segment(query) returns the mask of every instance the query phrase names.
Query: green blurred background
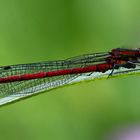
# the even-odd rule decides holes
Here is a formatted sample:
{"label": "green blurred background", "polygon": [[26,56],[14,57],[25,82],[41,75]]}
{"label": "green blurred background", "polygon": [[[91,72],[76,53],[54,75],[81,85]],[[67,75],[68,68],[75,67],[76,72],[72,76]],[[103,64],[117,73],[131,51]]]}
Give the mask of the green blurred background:
{"label": "green blurred background", "polygon": [[[137,47],[140,43],[140,1],[136,0],[37,0],[0,0],[0,65],[6,65],[24,63],[60,59],[64,59],[69,57],[87,53],[106,51],[116,47],[129,47],[133,48]],[[104,140],[107,135],[110,134],[113,129],[127,124],[140,123],[140,84],[139,86],[140,76],[131,76],[124,78],[119,78],[95,81],[85,82],[71,86],[65,87],[50,91],[45,93],[16,103],[11,105],[0,108],[0,139],[3,140],[26,140],[32,139],[37,140]]]}

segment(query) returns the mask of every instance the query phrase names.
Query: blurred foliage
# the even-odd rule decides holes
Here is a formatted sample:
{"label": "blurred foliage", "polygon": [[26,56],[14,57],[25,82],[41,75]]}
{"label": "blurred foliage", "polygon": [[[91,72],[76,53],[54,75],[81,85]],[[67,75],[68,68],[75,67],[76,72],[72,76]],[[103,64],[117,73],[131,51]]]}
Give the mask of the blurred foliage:
{"label": "blurred foliage", "polygon": [[[139,45],[140,27],[140,1],[136,0],[82,0],[39,0],[41,1],[33,0],[0,0],[0,61],[1,65],[6,65],[22,63],[36,62],[49,60],[62,59],[80,54],[104,51],[107,51],[116,47],[129,47],[134,48]],[[0,108],[0,139],[23,140],[27,139],[42,140],[102,140],[113,129],[124,124],[137,123],[140,121],[140,95],[139,76],[131,76],[127,78],[110,79],[83,83],[50,91],[14,104]]]}

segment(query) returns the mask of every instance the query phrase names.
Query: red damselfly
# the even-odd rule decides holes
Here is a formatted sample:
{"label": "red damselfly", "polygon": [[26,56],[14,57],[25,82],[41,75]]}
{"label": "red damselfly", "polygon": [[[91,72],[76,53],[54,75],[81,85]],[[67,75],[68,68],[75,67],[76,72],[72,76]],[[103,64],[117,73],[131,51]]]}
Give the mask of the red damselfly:
{"label": "red damselfly", "polygon": [[[114,70],[118,70],[121,68],[125,68],[125,70],[129,70],[130,69],[132,71],[137,69],[135,68],[139,65],[140,53],[140,49],[126,49],[116,48],[118,49],[114,49],[109,52],[97,53],[82,55],[77,57],[73,57],[65,60],[51,61],[37,63],[25,64],[14,65],[6,66],[1,66],[0,69],[0,94],[1,98],[0,101],[0,105],[6,104],[13,101],[35,94],[50,89],[67,84],[71,83],[81,76],[83,76],[90,77],[93,73],[98,73],[98,76],[105,73],[109,71],[108,76],[112,76],[114,74]],[[122,71],[118,71],[119,74]],[[93,76],[92,76],[93,79],[95,77]]]}

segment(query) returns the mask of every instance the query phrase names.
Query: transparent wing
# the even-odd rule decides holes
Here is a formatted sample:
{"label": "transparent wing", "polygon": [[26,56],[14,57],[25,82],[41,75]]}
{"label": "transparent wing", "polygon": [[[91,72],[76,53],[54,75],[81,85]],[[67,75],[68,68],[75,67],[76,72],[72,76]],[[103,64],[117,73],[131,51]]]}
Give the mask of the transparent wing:
{"label": "transparent wing", "polygon": [[[0,84],[0,105],[15,101],[25,97],[32,96],[30,95],[36,94],[43,91],[58,87],[69,83],[73,80],[81,75],[82,74],[71,74],[73,75],[67,74],[69,75],[65,75],[50,77],[37,79],[20,81],[5,83]],[[81,67],[98,64],[99,63],[103,63],[109,55],[108,53],[101,53],[99,54],[90,54],[84,55],[77,57],[70,58],[65,60],[53,61],[44,62],[28,64],[22,64],[18,65],[6,66],[0,67],[0,77],[5,77],[10,76],[27,74],[31,74],[39,72],[46,72],[59,70],[63,69],[76,68]]]}
{"label": "transparent wing", "polygon": [[32,95],[41,92],[58,87],[66,84],[78,77],[78,75],[67,75],[63,76],[59,76],[50,78],[37,79],[25,81],[13,82],[12,83],[0,84],[0,105],[3,105],[13,101],[18,100],[22,98],[24,98]]}
{"label": "transparent wing", "polygon": [[23,64],[8,66],[4,66],[0,67],[0,77],[14,76],[15,75],[31,74],[39,72],[45,72],[58,70],[65,69],[74,68],[78,68],[86,66],[94,65],[96,64],[105,62],[106,58],[110,55],[107,53],[96,53],[94,54],[89,54],[76,57],[73,57],[65,60],[51,61],[35,63],[27,64]]}

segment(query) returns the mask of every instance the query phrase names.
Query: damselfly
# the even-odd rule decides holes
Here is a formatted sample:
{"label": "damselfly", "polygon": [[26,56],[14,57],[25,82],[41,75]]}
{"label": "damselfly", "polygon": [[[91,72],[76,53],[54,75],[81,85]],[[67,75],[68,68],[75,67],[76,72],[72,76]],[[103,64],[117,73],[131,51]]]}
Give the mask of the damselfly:
{"label": "damselfly", "polygon": [[[140,59],[140,49],[125,49],[117,48],[109,52],[97,53],[82,55],[77,57],[73,57],[65,60],[51,61],[36,63],[27,64],[23,64],[7,66],[1,66],[0,69],[0,105],[6,104],[34,94],[50,89],[67,84],[71,83],[76,79],[82,76],[84,76],[88,77],[94,73],[98,73],[98,76],[109,71],[108,75],[111,76],[114,74],[114,70],[118,70],[121,68],[135,70],[137,65],[139,65]],[[94,78],[94,76],[91,77]]]}

